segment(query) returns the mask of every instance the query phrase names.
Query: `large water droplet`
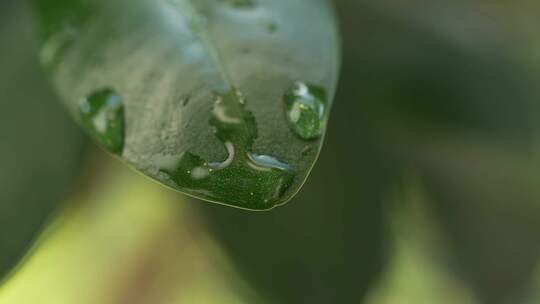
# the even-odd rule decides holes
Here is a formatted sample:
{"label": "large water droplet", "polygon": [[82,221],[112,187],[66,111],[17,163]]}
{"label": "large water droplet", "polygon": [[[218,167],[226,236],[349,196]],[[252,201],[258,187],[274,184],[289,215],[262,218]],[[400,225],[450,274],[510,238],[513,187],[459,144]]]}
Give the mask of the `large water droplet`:
{"label": "large water droplet", "polygon": [[79,108],[81,123],[94,139],[105,148],[110,151],[117,154],[121,154],[123,150],[125,126],[124,107],[121,99],[112,89],[103,89],[93,93],[81,101]]}
{"label": "large water droplet", "polygon": [[280,202],[293,181],[295,174],[288,164],[272,156],[256,154],[252,150],[253,143],[257,136],[257,127],[255,118],[252,113],[245,108],[246,101],[240,92],[234,90],[216,96],[210,124],[215,128],[216,137],[223,143],[228,155],[226,159],[216,162],[209,162],[194,154],[189,152],[184,153],[173,171],[168,168],[162,169],[161,173],[165,175],[179,187],[191,194],[210,200],[249,209],[267,209],[271,208]]}
{"label": "large water droplet", "polygon": [[326,124],[326,114],[327,110],[326,99],[326,92],[320,87],[309,85],[302,83],[297,83],[295,86],[285,93],[284,98],[286,117],[292,130],[301,138],[307,140],[318,139],[322,134]]}

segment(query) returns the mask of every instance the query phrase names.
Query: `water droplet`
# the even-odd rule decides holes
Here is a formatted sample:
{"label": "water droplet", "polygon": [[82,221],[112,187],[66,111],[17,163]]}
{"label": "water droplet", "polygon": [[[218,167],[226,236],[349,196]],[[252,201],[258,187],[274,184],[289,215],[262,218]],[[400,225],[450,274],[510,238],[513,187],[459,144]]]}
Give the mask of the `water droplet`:
{"label": "water droplet", "polygon": [[285,93],[284,98],[286,117],[292,130],[301,138],[307,140],[317,139],[322,135],[326,122],[326,94],[323,88],[302,83],[297,83],[295,86]]}
{"label": "water droplet", "polygon": [[257,136],[257,127],[255,118],[251,112],[246,109],[246,101],[243,95],[236,89],[223,94],[216,95],[210,124],[214,127],[216,136],[223,144],[227,152],[227,157],[223,160],[216,162],[209,162],[192,153],[187,152],[182,155],[177,165],[173,170],[165,168],[161,171],[180,188],[193,195],[214,201],[249,209],[269,209],[277,204],[291,185],[295,175],[293,170],[288,164],[272,156],[256,154],[252,150],[253,143]]}
{"label": "water droplet", "polygon": [[79,111],[81,123],[94,139],[105,148],[110,151],[117,154],[121,154],[123,149],[124,143],[125,122],[124,113],[124,107],[121,99],[112,89],[103,89],[93,93],[86,98],[82,100],[79,106]]}

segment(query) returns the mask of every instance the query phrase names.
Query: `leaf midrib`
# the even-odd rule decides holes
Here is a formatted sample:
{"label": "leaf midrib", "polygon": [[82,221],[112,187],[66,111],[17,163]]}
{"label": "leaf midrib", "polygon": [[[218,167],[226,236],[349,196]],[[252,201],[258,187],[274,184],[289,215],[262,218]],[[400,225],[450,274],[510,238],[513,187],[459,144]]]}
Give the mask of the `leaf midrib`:
{"label": "leaf midrib", "polygon": [[206,25],[201,23],[199,20],[207,20],[207,17],[200,13],[199,9],[194,2],[200,0],[167,0],[175,4],[179,14],[183,16],[187,22],[188,26],[195,35],[194,35],[200,42],[221,78],[226,85],[231,89],[235,88],[234,82],[228,70],[223,63],[223,58],[221,57],[219,49],[211,38],[206,29]]}

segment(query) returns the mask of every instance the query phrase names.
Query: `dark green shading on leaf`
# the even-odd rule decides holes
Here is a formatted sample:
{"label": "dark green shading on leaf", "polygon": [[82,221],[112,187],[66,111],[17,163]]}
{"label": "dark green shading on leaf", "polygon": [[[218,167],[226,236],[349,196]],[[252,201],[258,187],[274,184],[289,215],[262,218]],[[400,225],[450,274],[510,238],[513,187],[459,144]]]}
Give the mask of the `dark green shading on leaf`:
{"label": "dark green shading on leaf", "polygon": [[112,89],[104,89],[94,93],[82,100],[79,106],[81,123],[94,139],[106,149],[115,154],[121,154],[124,146],[124,130],[125,126],[124,109],[121,98]]}
{"label": "dark green shading on leaf", "polygon": [[234,205],[239,207],[253,209],[268,209],[274,207],[280,200],[294,178],[294,172],[287,163],[282,162],[271,156],[255,154],[252,150],[254,141],[257,137],[257,126],[255,118],[252,113],[246,110],[245,99],[240,92],[234,90],[222,95],[217,95],[210,124],[215,127],[216,135],[226,148],[229,157],[221,162],[209,162],[194,154],[187,152],[182,156],[180,161],[173,171],[161,170],[178,185],[191,189],[189,193],[214,201],[222,197],[230,196],[234,198]]}

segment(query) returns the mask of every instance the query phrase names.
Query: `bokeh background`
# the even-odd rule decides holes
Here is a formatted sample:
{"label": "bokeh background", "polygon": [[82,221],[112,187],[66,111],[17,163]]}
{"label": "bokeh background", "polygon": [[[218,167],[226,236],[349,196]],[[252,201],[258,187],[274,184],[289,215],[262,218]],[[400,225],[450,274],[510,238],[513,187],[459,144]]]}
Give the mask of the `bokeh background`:
{"label": "bokeh background", "polygon": [[[342,32],[344,50],[341,80],[322,157],[302,192],[289,205],[264,213],[254,213],[199,202],[168,190],[135,173],[89,143],[62,108],[39,66],[30,10],[24,1],[0,0],[0,264],[0,273],[10,273],[0,285],[0,304],[65,303],[139,304],[174,303],[250,303],[475,304],[540,304],[540,136],[538,119],[540,112],[540,4],[532,0],[501,1],[497,0],[335,0]],[[28,250],[29,254],[13,269],[6,267]]]}

